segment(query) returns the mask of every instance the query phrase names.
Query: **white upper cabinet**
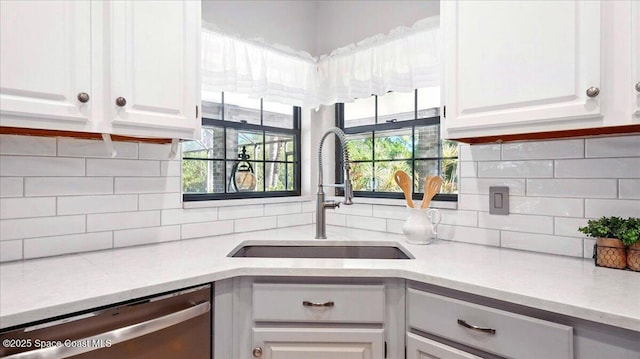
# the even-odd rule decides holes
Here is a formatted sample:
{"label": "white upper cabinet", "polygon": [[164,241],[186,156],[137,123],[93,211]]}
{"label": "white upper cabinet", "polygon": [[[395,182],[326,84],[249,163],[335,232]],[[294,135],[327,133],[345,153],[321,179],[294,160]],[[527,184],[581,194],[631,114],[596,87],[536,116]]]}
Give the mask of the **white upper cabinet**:
{"label": "white upper cabinet", "polygon": [[549,131],[602,125],[602,93],[609,89],[602,88],[601,79],[603,72],[601,61],[601,1],[444,1],[441,5],[441,23],[443,27],[445,88],[446,119],[443,128],[443,136],[447,138],[459,138]]}
{"label": "white upper cabinet", "polygon": [[1,11],[1,96],[0,113],[2,126],[72,131],[97,132],[131,136],[171,138],[199,138],[200,121],[197,107],[200,103],[200,0],[168,1],[111,1],[97,2],[70,0],[51,1],[0,1]]}
{"label": "white upper cabinet", "polygon": [[0,125],[5,126],[76,130],[90,130],[89,122],[93,97],[91,91],[91,2],[69,0],[67,1],[0,1]]}
{"label": "white upper cabinet", "polygon": [[196,107],[199,103],[200,82],[198,76],[200,36],[200,1],[128,1],[111,3],[111,77],[112,89],[107,108],[113,109],[113,126],[118,132],[138,135],[175,136],[177,132],[183,138],[191,138],[198,127],[199,121]]}
{"label": "white upper cabinet", "polygon": [[640,123],[640,3],[636,1],[631,2],[632,9],[631,14],[632,18],[631,31],[631,37],[633,66],[633,74],[631,78],[633,89],[635,92],[632,97],[632,110],[635,117],[633,118],[634,123]]}

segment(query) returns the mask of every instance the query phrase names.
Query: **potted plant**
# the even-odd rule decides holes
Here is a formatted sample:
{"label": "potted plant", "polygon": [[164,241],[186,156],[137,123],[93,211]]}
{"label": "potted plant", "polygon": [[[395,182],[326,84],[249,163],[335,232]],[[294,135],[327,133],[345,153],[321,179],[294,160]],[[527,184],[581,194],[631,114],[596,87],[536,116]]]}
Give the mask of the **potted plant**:
{"label": "potted plant", "polygon": [[631,270],[640,271],[640,218],[636,218],[630,217],[622,223],[619,229],[618,236],[627,247],[627,265]]}
{"label": "potted plant", "polygon": [[578,228],[578,230],[590,237],[596,238],[596,245],[595,249],[596,261],[596,265],[611,268],[624,269],[627,265],[625,249],[625,244],[618,237],[621,228],[624,221],[622,218],[613,216],[611,217],[603,217],[602,218],[588,221],[587,226]]}

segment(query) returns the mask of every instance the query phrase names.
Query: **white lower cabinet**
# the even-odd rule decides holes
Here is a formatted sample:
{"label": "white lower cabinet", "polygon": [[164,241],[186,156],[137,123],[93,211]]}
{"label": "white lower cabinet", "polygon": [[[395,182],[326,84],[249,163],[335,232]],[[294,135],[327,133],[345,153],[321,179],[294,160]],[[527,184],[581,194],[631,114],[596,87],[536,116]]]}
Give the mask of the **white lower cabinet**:
{"label": "white lower cabinet", "polygon": [[481,359],[481,357],[466,352],[441,343],[427,338],[422,337],[412,333],[407,333],[407,354],[406,359]]}
{"label": "white lower cabinet", "polygon": [[408,318],[407,323],[410,328],[481,350],[505,357],[524,359],[552,358],[559,359],[573,359],[573,331],[571,327],[516,314],[410,288],[407,291]]}
{"label": "white lower cabinet", "polygon": [[405,291],[404,280],[395,279],[307,278],[266,278],[242,277],[216,283],[215,304],[216,308],[214,358],[318,359],[403,359],[405,351],[405,317],[404,313]]}
{"label": "white lower cabinet", "polygon": [[315,359],[369,359],[380,358],[380,354],[384,352],[384,329],[347,329],[325,328],[253,328],[252,334],[254,345],[252,352],[253,357],[261,357],[265,359],[298,359],[302,358]]}
{"label": "white lower cabinet", "polygon": [[530,359],[640,359],[640,342],[638,332],[571,317],[517,304],[428,284],[393,278],[238,277],[215,282],[214,359],[249,358],[282,359],[502,359],[507,358]]}

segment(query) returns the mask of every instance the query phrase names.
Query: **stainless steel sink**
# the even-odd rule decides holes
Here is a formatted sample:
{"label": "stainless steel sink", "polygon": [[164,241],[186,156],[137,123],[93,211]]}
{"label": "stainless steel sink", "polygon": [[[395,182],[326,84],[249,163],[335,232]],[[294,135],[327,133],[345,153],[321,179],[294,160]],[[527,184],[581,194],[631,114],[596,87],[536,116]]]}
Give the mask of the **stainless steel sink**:
{"label": "stainless steel sink", "polygon": [[247,242],[241,244],[228,254],[229,257],[247,257],[270,258],[305,258],[350,259],[413,259],[410,253],[395,243],[361,243],[348,241],[325,243],[307,242],[283,243],[271,244],[267,243]]}

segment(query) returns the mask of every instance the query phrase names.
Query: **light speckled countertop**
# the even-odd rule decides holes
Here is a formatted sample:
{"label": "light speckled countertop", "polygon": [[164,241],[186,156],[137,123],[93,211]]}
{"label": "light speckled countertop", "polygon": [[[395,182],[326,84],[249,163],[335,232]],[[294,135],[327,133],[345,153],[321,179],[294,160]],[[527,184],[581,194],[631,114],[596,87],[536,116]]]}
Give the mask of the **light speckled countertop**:
{"label": "light speckled countertop", "polygon": [[397,277],[436,285],[584,319],[612,325],[640,332],[640,273],[595,267],[593,261],[588,260],[444,241],[425,246],[407,244],[401,235],[336,227],[328,227],[328,240],[385,241],[398,242],[416,258],[409,260],[228,258],[227,254],[242,242],[247,240],[268,241],[313,240],[313,226],[287,228],[198,239],[2,264],[0,268],[0,329],[140,297],[237,276],[310,276],[359,277]]}

